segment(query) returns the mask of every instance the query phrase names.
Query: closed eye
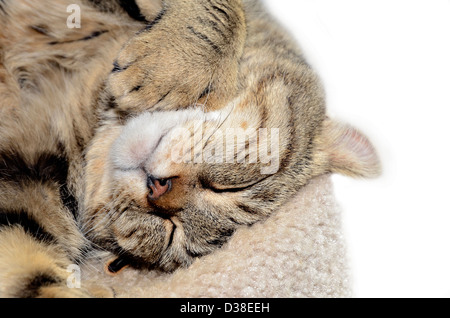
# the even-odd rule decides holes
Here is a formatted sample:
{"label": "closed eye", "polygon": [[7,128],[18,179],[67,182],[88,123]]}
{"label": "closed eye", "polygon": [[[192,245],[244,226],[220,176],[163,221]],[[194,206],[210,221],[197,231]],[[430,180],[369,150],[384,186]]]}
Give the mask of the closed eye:
{"label": "closed eye", "polygon": [[203,178],[200,178],[200,183],[203,188],[206,189],[210,190],[216,193],[234,193],[244,191],[254,186],[271,176],[267,176],[257,181],[254,181],[247,183],[235,185],[222,185],[215,183]]}

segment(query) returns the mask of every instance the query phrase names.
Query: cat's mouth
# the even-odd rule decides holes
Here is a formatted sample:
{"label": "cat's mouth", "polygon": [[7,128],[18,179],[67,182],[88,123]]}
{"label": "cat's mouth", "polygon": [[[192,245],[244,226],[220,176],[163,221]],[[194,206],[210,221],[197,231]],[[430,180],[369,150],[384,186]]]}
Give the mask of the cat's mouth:
{"label": "cat's mouth", "polygon": [[165,242],[167,242],[165,247],[164,245],[164,250],[165,250],[169,249],[172,245],[174,241],[175,234],[178,228],[176,224],[180,224],[179,220],[175,217],[174,216],[170,217],[164,214],[162,214],[158,212],[152,212],[152,214],[157,216],[163,219],[164,221],[164,225],[166,229],[166,237]]}
{"label": "cat's mouth", "polygon": [[[182,236],[181,232],[182,230],[180,221],[175,217],[169,217],[164,214],[152,212],[151,214],[156,215],[160,218],[163,219],[163,223],[166,231],[165,236],[165,241],[166,243],[161,254],[160,259],[155,262],[155,264],[149,264],[136,257],[130,252],[124,253],[116,258],[113,259],[108,262],[105,267],[106,272],[111,275],[117,275],[124,269],[128,267],[137,267],[135,268],[148,267],[150,268],[155,267],[159,267],[162,262],[162,258],[167,257],[167,255],[172,255],[173,253],[172,249],[178,250],[178,253],[180,253],[180,249],[176,247],[173,247],[176,234],[180,240]],[[176,268],[181,264],[177,264],[179,262],[174,261]],[[167,270],[171,270],[170,268],[166,268]],[[167,263],[166,265],[163,267],[167,267]]]}
{"label": "cat's mouth", "polygon": [[[105,268],[108,273],[114,275],[119,273],[123,269],[128,266],[135,268],[148,269],[157,269],[170,272],[181,266],[187,266],[191,264],[194,258],[188,250],[186,236],[182,222],[176,214],[156,209],[151,211],[130,211],[131,209],[123,213],[123,215],[112,224],[112,237],[115,242],[116,247],[112,252],[117,255],[117,258],[109,262]],[[134,226],[126,229],[126,225],[134,222]]]}

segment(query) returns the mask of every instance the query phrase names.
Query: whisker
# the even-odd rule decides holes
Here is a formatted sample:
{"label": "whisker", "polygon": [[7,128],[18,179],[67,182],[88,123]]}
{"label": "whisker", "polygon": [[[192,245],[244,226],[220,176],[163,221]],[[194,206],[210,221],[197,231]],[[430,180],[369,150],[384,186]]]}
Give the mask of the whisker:
{"label": "whisker", "polygon": [[229,118],[233,112],[235,108],[235,105],[232,106],[230,111],[222,121],[220,122],[219,123],[207,139],[205,143],[204,142],[203,150],[205,149],[208,144],[210,140],[213,136],[224,124]]}

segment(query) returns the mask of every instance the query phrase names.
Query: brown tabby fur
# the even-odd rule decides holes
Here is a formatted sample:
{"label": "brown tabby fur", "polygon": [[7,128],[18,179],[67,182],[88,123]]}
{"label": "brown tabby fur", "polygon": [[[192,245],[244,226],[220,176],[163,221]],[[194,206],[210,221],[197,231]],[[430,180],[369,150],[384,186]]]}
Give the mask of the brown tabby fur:
{"label": "brown tabby fur", "polygon": [[[266,218],[312,178],[328,172],[338,172],[354,176],[370,177],[379,174],[379,164],[374,150],[367,139],[352,127],[340,124],[326,117],[325,98],[318,77],[307,63],[293,40],[264,10],[257,0],[168,0],[163,2],[155,0],[121,1],[138,4],[138,15],[131,4],[126,13],[117,1],[33,0],[2,0],[0,7],[0,297],[75,297],[104,295],[94,288],[69,289],[66,284],[69,264],[83,261],[92,247],[110,251],[132,266],[171,271],[221,247],[239,226],[248,226]],[[252,129],[279,128],[279,155],[279,168],[270,174],[262,174],[263,162],[241,162],[214,164],[203,161],[178,163],[169,158],[176,141],[167,139],[174,130],[163,131],[163,123],[173,120],[193,134],[179,137],[183,143],[200,142],[201,147],[188,148],[193,158],[220,145],[229,128]],[[158,180],[167,179],[172,183],[169,191],[157,200],[149,200],[148,178],[150,174]],[[67,29],[67,5],[78,2],[82,11],[81,29]],[[145,128],[153,125],[160,136],[159,144],[144,152],[153,135],[140,135],[133,131],[133,120]],[[249,138],[233,156],[249,150],[255,141]],[[191,139],[199,125],[202,129],[202,141]],[[267,140],[259,138],[258,148]],[[143,126],[145,115],[151,120]],[[187,119],[177,122],[185,113]]]}

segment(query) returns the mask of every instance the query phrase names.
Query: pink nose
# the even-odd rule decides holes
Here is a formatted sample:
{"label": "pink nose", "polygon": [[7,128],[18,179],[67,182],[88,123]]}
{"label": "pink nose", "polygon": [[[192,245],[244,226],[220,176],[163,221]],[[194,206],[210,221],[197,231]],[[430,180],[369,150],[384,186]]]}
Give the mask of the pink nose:
{"label": "pink nose", "polygon": [[157,179],[152,176],[149,176],[147,181],[147,185],[149,189],[149,193],[148,198],[151,200],[156,200],[171,190],[172,184],[171,180],[167,179]]}

